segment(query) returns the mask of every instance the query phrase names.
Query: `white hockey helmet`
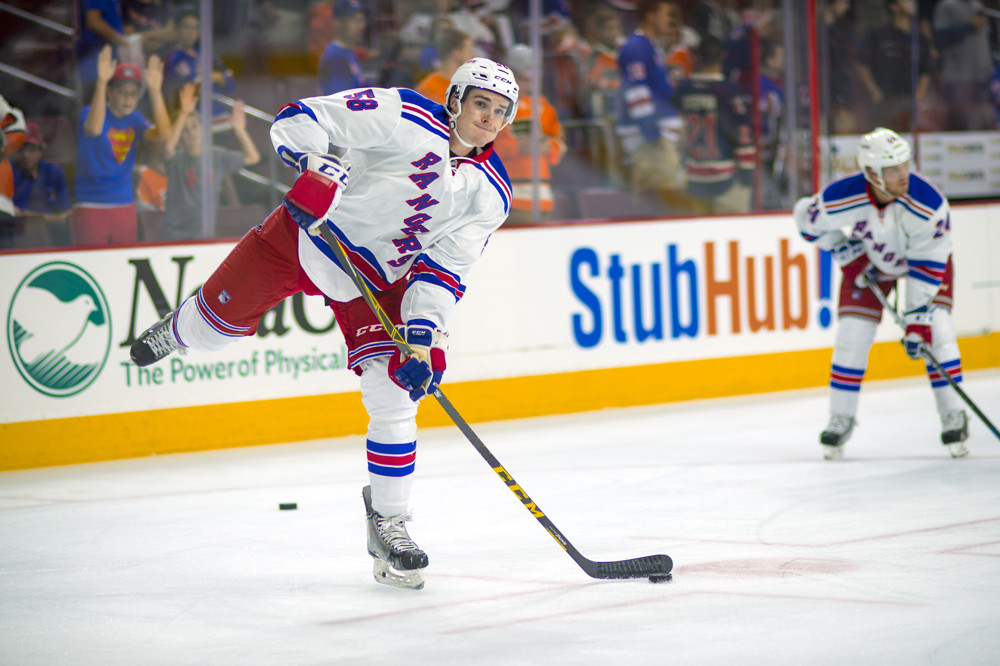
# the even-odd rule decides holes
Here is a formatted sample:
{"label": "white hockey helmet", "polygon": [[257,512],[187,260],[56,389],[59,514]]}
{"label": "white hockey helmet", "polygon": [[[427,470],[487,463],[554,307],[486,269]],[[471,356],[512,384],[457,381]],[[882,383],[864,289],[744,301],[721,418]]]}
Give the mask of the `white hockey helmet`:
{"label": "white hockey helmet", "polygon": [[885,183],[882,177],[883,168],[900,165],[909,162],[912,156],[908,142],[893,131],[879,126],[871,132],[863,136],[857,150],[857,161],[867,180],[880,189],[885,190]]}
{"label": "white hockey helmet", "polygon": [[[516,114],[518,103],[518,88],[514,75],[507,66],[486,58],[477,57],[469,60],[460,66],[452,76],[446,95],[446,108],[452,122],[461,114],[461,106],[469,87],[473,87],[497,93],[512,101],[504,115],[504,124],[511,123]],[[454,97],[456,104],[455,110],[451,112],[449,104]]]}

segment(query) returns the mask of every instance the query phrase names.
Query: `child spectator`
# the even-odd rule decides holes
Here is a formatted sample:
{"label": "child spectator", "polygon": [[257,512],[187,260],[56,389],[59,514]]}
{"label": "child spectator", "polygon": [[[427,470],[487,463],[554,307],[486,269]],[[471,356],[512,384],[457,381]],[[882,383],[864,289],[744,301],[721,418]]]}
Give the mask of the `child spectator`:
{"label": "child spectator", "polygon": [[165,211],[165,202],[167,187],[166,167],[164,157],[165,145],[160,143],[151,143],[141,146],[140,155],[144,163],[138,164],[135,170],[136,184],[136,203],[138,211]]}
{"label": "child spectator", "polygon": [[[520,96],[517,112],[512,123],[498,134],[495,145],[495,150],[505,164],[512,187],[513,202],[508,220],[515,223],[533,222],[534,176],[532,168],[537,168],[540,221],[550,221],[554,206],[551,167],[560,161],[566,150],[564,132],[555,109],[544,96],[540,97],[539,115],[541,138],[536,147],[531,141],[532,107],[532,95]],[[507,61],[521,90],[530,91],[534,74],[533,55],[530,46],[516,43],[510,50]],[[537,151],[538,159],[533,167],[534,155]]]}
{"label": "child spectator", "polygon": [[42,159],[45,144],[41,130],[36,123],[26,122],[27,130],[23,147],[13,158],[14,194],[14,203],[18,216],[38,216],[45,222],[53,244],[57,246],[71,245],[68,220],[72,207],[68,185],[64,171],[58,166]]}
{"label": "child spectator", "polygon": [[[161,236],[162,240],[185,240],[203,237],[202,210],[202,126],[200,116],[196,111],[197,90],[194,84],[190,83],[181,88],[179,97],[180,107],[164,150],[167,172],[166,211],[163,222]],[[221,182],[224,177],[237,172],[244,166],[252,166],[260,161],[260,155],[246,129],[246,118],[242,101],[233,106],[230,120],[233,132],[243,151],[233,151],[212,145],[212,187],[214,201],[218,204]]]}
{"label": "child spectator", "polygon": [[133,243],[137,241],[137,220],[132,175],[140,141],[164,141],[170,135],[170,122],[162,94],[163,62],[156,56],[151,56],[145,71],[145,80],[153,114],[153,124],[136,110],[142,91],[142,76],[138,67],[128,63],[116,65],[108,45],[99,54],[96,83],[91,104],[82,110],[79,123],[75,188],[76,205],[73,210],[72,225],[75,242],[79,245],[115,243]]}

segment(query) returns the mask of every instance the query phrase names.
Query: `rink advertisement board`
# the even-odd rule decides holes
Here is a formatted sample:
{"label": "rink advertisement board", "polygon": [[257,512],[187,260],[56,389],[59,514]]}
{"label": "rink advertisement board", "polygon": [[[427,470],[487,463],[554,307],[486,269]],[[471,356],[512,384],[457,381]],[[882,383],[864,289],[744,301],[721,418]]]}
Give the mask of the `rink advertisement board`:
{"label": "rink advertisement board", "polygon": [[[810,350],[827,365],[840,274],[828,256],[798,237],[789,214],[579,225],[496,232],[468,280],[468,289],[449,323],[451,344],[446,386],[491,402],[481,418],[544,412],[556,393],[567,404],[600,407],[587,383],[617,382],[606,391],[664,400],[706,396],[712,388],[704,375],[727,381],[729,394],[782,388],[792,353]],[[197,409],[202,420],[188,438],[197,449],[198,428],[230,446],[217,423],[230,419],[252,432],[258,414],[293,439],[339,431],[296,429],[296,422],[351,420],[354,433],[365,426],[357,413],[358,378],[346,368],[346,348],[331,311],[320,297],[293,296],[265,315],[257,334],[216,353],[175,354],[146,369],[129,363],[129,346],[142,330],[196,291],[233,246],[231,241],[97,250],[21,253],[0,255],[0,301],[6,327],[0,365],[4,394],[0,430],[15,438],[53,436],[44,424],[60,421],[72,432],[91,422],[103,428],[146,431],[149,414],[171,414],[171,422]],[[1000,232],[995,222],[998,206],[961,206],[954,209],[952,223],[956,259],[955,320],[959,336],[996,336],[1000,323]],[[654,385],[666,370],[673,381],[693,383],[688,393],[660,394]],[[900,333],[886,320],[879,329],[878,341],[897,341]],[[810,385],[824,385],[822,369],[809,372]],[[761,388],[754,376],[768,376],[770,388]],[[161,438],[176,440],[181,431],[168,430]],[[1000,365],[995,353],[980,364]],[[466,416],[474,421],[478,411],[467,406]],[[274,414],[259,406],[282,404]],[[505,402],[528,405],[504,411]]]}

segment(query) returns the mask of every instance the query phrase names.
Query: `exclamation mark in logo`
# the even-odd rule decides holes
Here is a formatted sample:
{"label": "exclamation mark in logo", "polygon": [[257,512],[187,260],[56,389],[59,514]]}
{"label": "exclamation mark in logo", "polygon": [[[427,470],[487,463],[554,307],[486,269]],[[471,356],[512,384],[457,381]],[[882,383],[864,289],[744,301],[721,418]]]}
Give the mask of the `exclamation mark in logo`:
{"label": "exclamation mark in logo", "polygon": [[833,261],[831,253],[819,248],[819,260],[818,264],[819,268],[819,311],[818,316],[821,327],[825,328],[829,328],[832,322],[832,308],[831,299],[833,274],[832,273]]}

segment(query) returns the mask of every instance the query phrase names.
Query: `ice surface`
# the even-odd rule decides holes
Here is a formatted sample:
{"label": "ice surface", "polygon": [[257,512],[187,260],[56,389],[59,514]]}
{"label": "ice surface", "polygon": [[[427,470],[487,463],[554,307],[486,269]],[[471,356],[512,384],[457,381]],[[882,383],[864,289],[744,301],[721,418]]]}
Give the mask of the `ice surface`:
{"label": "ice surface", "polygon": [[[0,473],[0,664],[740,664],[1000,664],[1000,442],[971,414],[970,457],[953,461],[939,442],[939,424],[925,379],[866,383],[856,429],[842,461],[823,461],[817,438],[827,419],[825,389],[475,425],[478,435],[573,544],[591,560],[620,559],[665,552],[675,559],[673,583],[589,579],[527,512],[454,427],[421,431],[410,533],[431,556],[424,591],[406,591],[375,584],[365,546],[361,488],[367,481],[363,441],[352,438]],[[995,423],[1000,422],[1000,371],[967,372],[964,388]],[[278,511],[282,502],[297,502],[297,511]]]}

